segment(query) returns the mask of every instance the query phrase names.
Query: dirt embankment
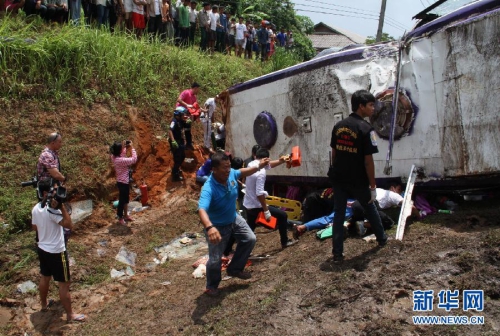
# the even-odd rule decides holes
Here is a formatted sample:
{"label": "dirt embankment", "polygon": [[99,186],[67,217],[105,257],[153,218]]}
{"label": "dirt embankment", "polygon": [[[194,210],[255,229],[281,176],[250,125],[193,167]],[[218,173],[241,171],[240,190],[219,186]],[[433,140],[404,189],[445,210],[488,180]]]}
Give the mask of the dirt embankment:
{"label": "dirt embankment", "polygon": [[[11,325],[4,332],[13,335],[122,335],[179,335],[184,334],[243,335],[497,335],[500,331],[500,225],[499,198],[477,203],[462,203],[457,214],[429,216],[424,222],[415,222],[408,226],[403,242],[392,240],[383,249],[355,237],[348,238],[345,243],[346,262],[339,266],[331,263],[331,240],[319,242],[311,232],[302,236],[299,243],[285,250],[280,249],[278,233],[259,228],[257,232],[257,244],[253,254],[269,257],[250,266],[253,277],[248,281],[233,279],[221,282],[222,294],[217,299],[203,295],[205,280],[192,278],[192,263],[207,251],[200,251],[186,259],[173,260],[152,268],[151,263],[157,255],[154,249],[185,232],[202,232],[195,206],[200,188],[194,183],[194,171],[203,159],[200,151],[186,152],[194,161],[183,166],[185,181],[173,183],[169,175],[171,160],[168,145],[145,119],[131,113],[133,140],[140,154],[134,177],[139,181],[144,178],[150,189],[152,208],[136,215],[136,220],[128,227],[120,227],[112,220],[113,212],[104,206],[96,209],[92,217],[80,224],[70,241],[69,251],[76,264],[71,269],[73,278],[72,293],[74,310],[88,315],[87,322],[67,325],[63,321],[63,309],[58,301],[55,287],[51,288],[50,297],[57,300],[49,312],[41,312],[36,293],[28,294],[11,293],[9,302],[4,300],[0,308],[0,321]],[[479,289],[484,290],[485,302],[483,312],[465,312],[460,308],[448,312],[437,308],[437,295],[434,302],[434,312],[414,313],[412,299],[414,290],[434,290],[436,295],[442,289],[459,289]],[[410,318],[415,315],[484,315],[484,325],[416,326]],[[113,259],[122,245],[137,254],[135,275],[127,280],[114,280],[109,277],[110,268],[125,268]],[[38,281],[37,264],[35,260],[29,269],[16,279]],[[388,235],[395,237],[393,229]]]}

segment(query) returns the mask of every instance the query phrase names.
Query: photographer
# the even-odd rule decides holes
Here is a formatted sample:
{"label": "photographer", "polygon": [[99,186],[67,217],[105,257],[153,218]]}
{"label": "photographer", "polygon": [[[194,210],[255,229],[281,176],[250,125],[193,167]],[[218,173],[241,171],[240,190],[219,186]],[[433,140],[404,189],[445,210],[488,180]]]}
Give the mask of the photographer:
{"label": "photographer", "polygon": [[51,178],[59,182],[59,186],[66,181],[66,178],[61,172],[60,162],[58,154],[59,149],[62,147],[62,136],[57,132],[50,134],[47,139],[47,144],[39,157],[37,165],[37,173],[38,181],[48,180]]}
{"label": "photographer", "polygon": [[[119,201],[117,211],[117,215],[119,219],[119,224],[126,225],[126,221],[130,222],[134,220],[128,215],[128,207],[130,191],[129,183],[130,181],[129,170],[129,166],[135,164],[137,160],[136,150],[134,149],[130,140],[125,140],[127,141],[116,142],[110,147],[111,157],[115,169],[117,181],[117,185],[119,192]],[[127,157],[127,149],[131,148],[131,157]]]}
{"label": "photographer", "polygon": [[67,314],[67,322],[78,321],[84,321],[86,317],[84,314],[73,314],[71,304],[71,296],[69,291],[70,283],[70,276],[68,256],[64,239],[63,228],[68,229],[72,229],[72,220],[64,205],[61,207],[63,200],[57,197],[58,192],[57,188],[53,189],[49,181],[41,181],[38,186],[40,192],[43,197],[42,201],[32,208],[32,228],[36,231],[38,236],[37,251],[39,257],[41,277],[39,285],[40,300],[43,311],[48,311],[48,306],[47,297],[49,289],[51,276],[58,283],[60,300]]}

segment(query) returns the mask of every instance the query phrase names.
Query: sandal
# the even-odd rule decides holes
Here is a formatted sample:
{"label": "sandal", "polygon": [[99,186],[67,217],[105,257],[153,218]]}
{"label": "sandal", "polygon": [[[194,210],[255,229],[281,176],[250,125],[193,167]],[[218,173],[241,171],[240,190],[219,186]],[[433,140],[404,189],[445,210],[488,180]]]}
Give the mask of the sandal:
{"label": "sandal", "polygon": [[67,320],[67,323],[78,322],[82,322],[86,320],[86,315],[82,314],[74,314],[72,318]]}

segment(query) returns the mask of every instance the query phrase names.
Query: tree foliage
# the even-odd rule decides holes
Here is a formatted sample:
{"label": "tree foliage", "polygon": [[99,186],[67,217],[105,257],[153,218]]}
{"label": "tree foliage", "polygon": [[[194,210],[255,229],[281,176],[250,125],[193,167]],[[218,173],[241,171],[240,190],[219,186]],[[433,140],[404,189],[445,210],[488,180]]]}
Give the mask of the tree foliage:
{"label": "tree foliage", "polygon": [[278,31],[282,28],[293,31],[294,41],[294,52],[303,60],[307,60],[311,58],[315,55],[315,51],[310,40],[306,35],[312,32],[314,25],[310,18],[303,16],[297,15],[294,8],[294,4],[289,0],[241,0],[241,7],[242,9],[240,15],[251,20],[255,23],[256,27],[260,27],[260,21],[265,19],[269,21],[275,26]]}
{"label": "tree foliage", "polygon": [[[392,41],[396,39],[395,38],[391,36],[387,33],[382,33],[381,40],[380,42]],[[368,44],[366,45],[372,44],[376,42],[376,37],[372,36],[368,36],[366,39],[365,44]]]}

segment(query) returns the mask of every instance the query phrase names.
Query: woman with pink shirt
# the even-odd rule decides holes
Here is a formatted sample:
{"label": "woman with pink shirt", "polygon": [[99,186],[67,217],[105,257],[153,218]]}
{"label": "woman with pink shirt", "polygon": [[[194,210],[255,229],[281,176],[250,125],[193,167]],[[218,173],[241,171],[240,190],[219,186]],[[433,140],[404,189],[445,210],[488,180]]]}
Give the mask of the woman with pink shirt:
{"label": "woman with pink shirt", "polygon": [[[116,142],[110,147],[111,155],[111,159],[115,168],[117,181],[117,185],[119,192],[119,201],[117,211],[117,215],[119,219],[119,224],[126,225],[126,221],[134,221],[128,214],[128,207],[130,190],[129,183],[129,166],[135,164],[137,160],[136,150],[132,146],[132,142],[128,140],[121,143]],[[127,157],[127,149],[131,147],[131,157]]]}

